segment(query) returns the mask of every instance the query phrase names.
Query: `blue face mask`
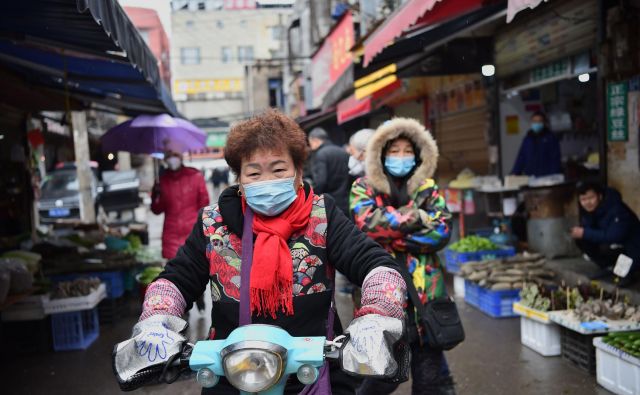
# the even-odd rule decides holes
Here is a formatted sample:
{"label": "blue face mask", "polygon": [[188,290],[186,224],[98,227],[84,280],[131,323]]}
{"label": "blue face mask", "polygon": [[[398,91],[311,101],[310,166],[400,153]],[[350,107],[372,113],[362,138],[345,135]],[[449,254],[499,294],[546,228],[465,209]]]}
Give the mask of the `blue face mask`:
{"label": "blue face mask", "polygon": [[248,205],[256,212],[268,216],[275,216],[286,210],[293,202],[298,197],[294,185],[295,181],[295,177],[281,179],[256,182],[244,185],[244,194]]}
{"label": "blue face mask", "polygon": [[415,166],[415,156],[405,157],[401,157],[387,156],[385,159],[385,167],[388,172],[392,175],[398,177],[403,177],[407,175]]}
{"label": "blue face mask", "polygon": [[544,130],[544,124],[540,122],[535,122],[531,124],[531,130],[535,133],[539,133]]}

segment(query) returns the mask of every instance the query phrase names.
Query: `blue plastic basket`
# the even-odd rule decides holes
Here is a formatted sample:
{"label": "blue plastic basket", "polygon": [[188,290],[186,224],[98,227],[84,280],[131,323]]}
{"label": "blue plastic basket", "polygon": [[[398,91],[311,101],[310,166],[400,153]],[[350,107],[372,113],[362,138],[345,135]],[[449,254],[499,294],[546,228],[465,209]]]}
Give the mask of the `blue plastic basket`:
{"label": "blue plastic basket", "polygon": [[520,290],[495,290],[481,289],[479,310],[494,318],[503,318],[514,317],[519,316],[513,312],[513,303],[520,301],[520,295],[519,297]]}
{"label": "blue plastic basket", "polygon": [[464,298],[465,302],[475,307],[479,308],[480,304],[480,299],[481,287],[477,284],[469,280],[465,280],[465,293]]}
{"label": "blue plastic basket", "polygon": [[51,315],[53,345],[54,351],[83,350],[89,347],[99,336],[99,325],[97,308],[93,308],[95,309]]}
{"label": "blue plastic basket", "polygon": [[510,246],[500,246],[499,250],[490,250],[474,252],[458,252],[448,249],[450,248],[445,249],[445,256],[447,272],[456,274],[460,272],[461,266],[467,262],[488,260],[504,258],[516,255],[515,248]]}
{"label": "blue plastic basket", "polygon": [[491,290],[481,287],[477,284],[465,279],[465,302],[478,309],[484,313],[494,318],[505,318],[518,316],[513,311],[513,303],[520,300],[520,290]]}
{"label": "blue plastic basket", "polygon": [[111,299],[120,297],[125,293],[124,280],[124,271],[109,271],[107,272],[98,272],[76,273],[52,276],[51,278],[52,282],[71,281],[78,278],[97,277],[103,282],[105,283],[107,294],[107,298]]}

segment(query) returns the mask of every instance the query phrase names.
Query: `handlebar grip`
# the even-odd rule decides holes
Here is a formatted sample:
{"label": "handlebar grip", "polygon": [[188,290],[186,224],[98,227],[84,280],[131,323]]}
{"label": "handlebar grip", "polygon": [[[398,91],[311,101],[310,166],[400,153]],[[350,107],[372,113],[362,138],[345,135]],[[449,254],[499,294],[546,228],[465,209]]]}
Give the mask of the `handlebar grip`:
{"label": "handlebar grip", "polygon": [[154,383],[158,383],[164,369],[165,365],[163,364],[159,364],[145,369],[135,373],[130,379],[126,381],[121,381],[118,377],[118,383],[121,390],[126,392],[135,390],[147,385]]}

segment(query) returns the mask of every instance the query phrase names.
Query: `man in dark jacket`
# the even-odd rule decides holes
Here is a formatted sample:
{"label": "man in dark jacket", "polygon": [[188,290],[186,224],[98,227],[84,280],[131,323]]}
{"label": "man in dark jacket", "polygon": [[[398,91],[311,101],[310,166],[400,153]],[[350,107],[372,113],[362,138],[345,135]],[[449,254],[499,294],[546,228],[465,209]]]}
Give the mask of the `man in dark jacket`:
{"label": "man in dark jacket", "polygon": [[349,213],[348,204],[348,199],[351,186],[351,181],[348,164],[349,160],[349,154],[343,149],[331,143],[325,130],[321,128],[315,128],[309,133],[308,140],[309,144],[314,153],[311,159],[311,174],[313,182],[313,186],[315,194],[329,194],[335,199],[337,207],[341,209],[348,217]]}
{"label": "man in dark jacket", "polygon": [[633,277],[640,267],[640,221],[636,215],[622,200],[619,192],[611,188],[605,188],[595,183],[581,183],[577,186],[580,205],[580,226],[571,229],[571,236],[575,239],[578,246],[592,261],[602,269],[592,278],[603,277],[611,273],[611,269],[616,263],[619,255],[623,254],[631,258],[633,262],[630,273],[620,282],[621,286],[628,285],[633,281]]}
{"label": "man in dark jacket", "polygon": [[531,119],[531,127],[522,143],[512,171],[513,175],[523,175],[539,177],[555,174],[562,173],[560,144],[555,135],[547,128],[545,115],[540,112],[535,112]]}

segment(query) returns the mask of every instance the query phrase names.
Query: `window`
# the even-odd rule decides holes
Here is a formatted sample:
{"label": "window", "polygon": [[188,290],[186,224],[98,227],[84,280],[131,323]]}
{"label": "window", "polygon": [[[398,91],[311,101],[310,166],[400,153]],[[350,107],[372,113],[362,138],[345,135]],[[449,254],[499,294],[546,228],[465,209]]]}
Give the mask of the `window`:
{"label": "window", "polygon": [[181,64],[186,65],[191,65],[200,64],[201,59],[200,56],[200,47],[184,47],[179,50],[180,52]]}
{"label": "window", "polygon": [[272,39],[275,40],[284,40],[285,36],[284,32],[285,32],[284,26],[282,25],[271,26]]}
{"label": "window", "polygon": [[227,63],[231,62],[233,56],[231,47],[228,47],[224,46],[222,47],[221,48],[221,60],[223,63]]}
{"label": "window", "polygon": [[238,50],[238,61],[241,62],[253,61],[254,57],[253,46],[240,46],[236,49]]}
{"label": "window", "polygon": [[269,103],[270,107],[279,108],[284,108],[284,98],[282,86],[282,79],[268,79],[269,95]]}

